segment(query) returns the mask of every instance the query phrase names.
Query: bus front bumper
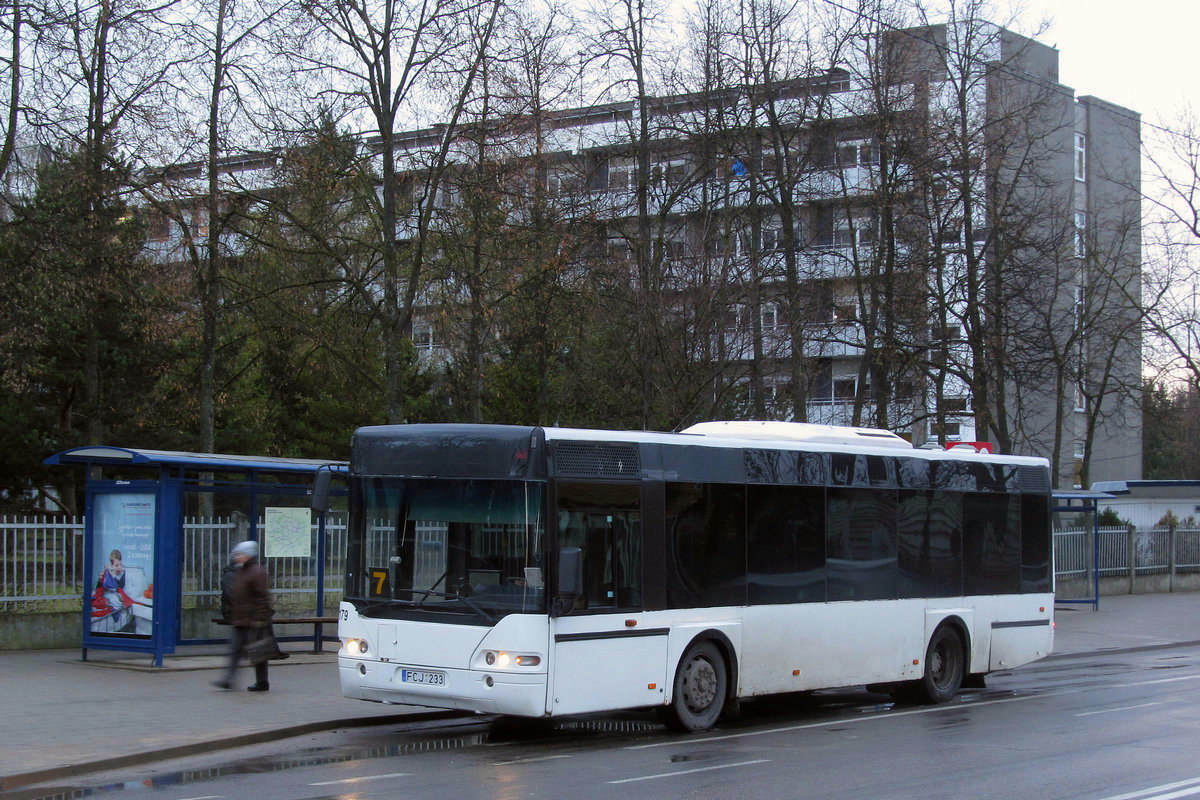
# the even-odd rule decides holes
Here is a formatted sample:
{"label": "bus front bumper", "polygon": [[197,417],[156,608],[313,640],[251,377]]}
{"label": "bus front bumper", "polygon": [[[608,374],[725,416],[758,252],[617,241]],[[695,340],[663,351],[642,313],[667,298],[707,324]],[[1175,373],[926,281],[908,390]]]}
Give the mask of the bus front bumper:
{"label": "bus front bumper", "polygon": [[[338,656],[339,672],[343,695],[349,698],[387,703],[462,710],[527,717],[541,717],[546,715],[547,675],[543,673],[524,674],[502,671],[465,670],[401,664]],[[444,676],[444,683],[417,683],[410,680],[414,671],[427,681],[431,675]]]}

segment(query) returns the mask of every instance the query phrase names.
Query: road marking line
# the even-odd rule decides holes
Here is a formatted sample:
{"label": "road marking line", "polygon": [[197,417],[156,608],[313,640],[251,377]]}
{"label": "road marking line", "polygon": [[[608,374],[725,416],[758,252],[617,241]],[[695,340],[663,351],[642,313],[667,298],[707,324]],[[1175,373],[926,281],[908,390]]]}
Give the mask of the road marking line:
{"label": "road marking line", "polygon": [[225,797],[221,795],[214,795],[210,796],[201,796],[189,798],[182,798],[179,800],[220,800]]}
{"label": "road marking line", "polygon": [[570,758],[570,755],[563,754],[561,755],[553,755],[510,760],[498,762],[493,762],[492,766],[502,766],[540,762],[558,759]]}
{"label": "road marking line", "polygon": [[1095,711],[1076,713],[1075,716],[1080,717],[1101,714],[1111,713],[1153,706],[1161,704],[1161,702],[1156,701],[1152,702],[1129,706]]}
{"label": "road marking line", "polygon": [[[1103,800],[1134,800],[1139,797],[1145,800],[1170,800],[1170,798],[1184,797],[1200,793],[1200,778],[1193,778],[1187,780],[1151,787],[1120,795],[1103,798]],[[1188,787],[1181,792],[1172,792],[1182,787]],[[1153,794],[1159,792],[1170,792],[1170,794]]]}
{"label": "road marking line", "polygon": [[716,765],[672,772],[631,778],[608,781],[609,784],[620,784],[665,778],[716,770],[764,763],[768,763],[770,759],[757,759],[748,761],[721,765]]}
{"label": "road marking line", "polygon": [[1147,681],[1113,685],[1108,688],[1126,688],[1140,686],[1160,684],[1200,679],[1200,674],[1191,675],[1168,678]]}
{"label": "road marking line", "polygon": [[[1041,698],[1046,695],[1029,695],[1024,696],[958,704],[947,705],[896,712],[887,712],[870,716],[802,724],[764,730],[730,734],[697,739],[687,740],[686,744],[702,744],[711,742],[788,732],[800,730],[845,725],[871,721],[883,720],[906,716],[972,708],[990,705],[1023,701]],[[682,743],[677,739],[673,738],[668,741],[629,746],[623,749],[636,750],[668,746],[677,747]]]}
{"label": "road marking line", "polygon": [[309,783],[308,786],[325,786],[341,784],[353,784],[363,782],[390,778],[410,776],[412,773],[392,773],[387,774],[368,776],[363,776],[337,780]]}
{"label": "road marking line", "polygon": [[1177,791],[1162,795],[1154,795],[1144,799],[1146,800],[1173,800],[1176,798],[1188,797],[1200,794],[1200,787],[1192,787],[1194,788]]}

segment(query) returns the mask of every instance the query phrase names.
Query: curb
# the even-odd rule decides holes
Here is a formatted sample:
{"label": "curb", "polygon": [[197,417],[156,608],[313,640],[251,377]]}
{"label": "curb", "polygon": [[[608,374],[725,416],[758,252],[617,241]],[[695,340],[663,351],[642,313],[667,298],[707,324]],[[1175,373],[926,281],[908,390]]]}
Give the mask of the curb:
{"label": "curb", "polygon": [[0,776],[0,791],[6,791],[20,787],[82,774],[87,774],[227,749],[231,749],[341,728],[359,728],[408,722],[416,720],[442,720],[473,716],[471,712],[453,711],[426,712],[320,721],[236,736],[193,743],[81,763],[67,764],[31,772]]}
{"label": "curb", "polygon": [[1200,640],[1196,641],[1177,641],[1123,648],[1107,648],[1066,653],[1052,653],[1048,656],[1036,662],[1031,662],[1035,664],[1050,661],[1066,659],[1092,657],[1154,651],[1185,647],[1191,647],[1200,646]]}

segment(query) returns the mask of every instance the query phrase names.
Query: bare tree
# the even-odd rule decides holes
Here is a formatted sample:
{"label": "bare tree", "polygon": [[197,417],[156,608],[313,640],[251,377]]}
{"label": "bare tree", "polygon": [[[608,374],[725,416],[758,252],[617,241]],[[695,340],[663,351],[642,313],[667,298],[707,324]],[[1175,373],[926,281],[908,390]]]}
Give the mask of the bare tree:
{"label": "bare tree", "polygon": [[[122,191],[105,175],[110,169],[122,169],[122,145],[135,149],[161,107],[167,77],[180,61],[171,48],[169,13],[176,0],[153,3],[117,0],[99,0],[77,3],[63,3],[47,11],[47,32],[53,36],[54,68],[40,75],[39,91],[55,91],[61,100],[48,122],[59,146],[81,152],[85,166],[79,191],[89,198],[89,214],[99,218],[113,191]],[[89,441],[96,443],[104,437],[101,409],[100,334],[94,323],[89,321],[87,335],[87,356],[84,363],[84,407]],[[104,241],[94,241],[90,250],[90,271],[100,282],[105,279]]]}
{"label": "bare tree", "polygon": [[[404,351],[428,253],[430,222],[436,209],[442,180],[461,119],[488,50],[502,0],[434,0],[430,2],[351,0],[304,0],[299,5],[303,18],[298,21],[307,47],[292,55],[300,73],[319,76],[320,89],[313,100],[360,119],[377,143],[379,194],[373,209],[378,237],[359,253],[366,260],[364,276],[381,288],[379,319],[384,331],[387,418],[395,423],[404,420]],[[398,128],[418,121],[417,106],[426,106],[442,120],[432,138],[433,146],[408,152],[409,163],[398,165]],[[407,190],[405,173],[420,173],[421,189]],[[428,158],[417,170],[417,152]],[[285,38],[290,52],[295,32]],[[437,97],[451,97],[450,102],[438,102]]]}

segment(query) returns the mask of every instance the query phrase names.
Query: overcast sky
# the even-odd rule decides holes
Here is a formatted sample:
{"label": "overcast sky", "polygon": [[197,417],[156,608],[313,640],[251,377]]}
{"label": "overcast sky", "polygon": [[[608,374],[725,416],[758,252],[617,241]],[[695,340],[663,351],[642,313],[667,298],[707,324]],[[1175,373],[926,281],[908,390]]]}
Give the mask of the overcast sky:
{"label": "overcast sky", "polygon": [[1185,103],[1199,105],[1200,90],[1196,85],[1200,55],[1196,23],[1200,21],[1200,10],[1189,0],[1059,0],[1025,0],[1019,29],[1026,33],[1036,29],[1037,20],[1048,18],[1053,25],[1037,39],[1060,50],[1060,81],[1076,90],[1076,96],[1093,95],[1141,113],[1145,122],[1171,122]]}

